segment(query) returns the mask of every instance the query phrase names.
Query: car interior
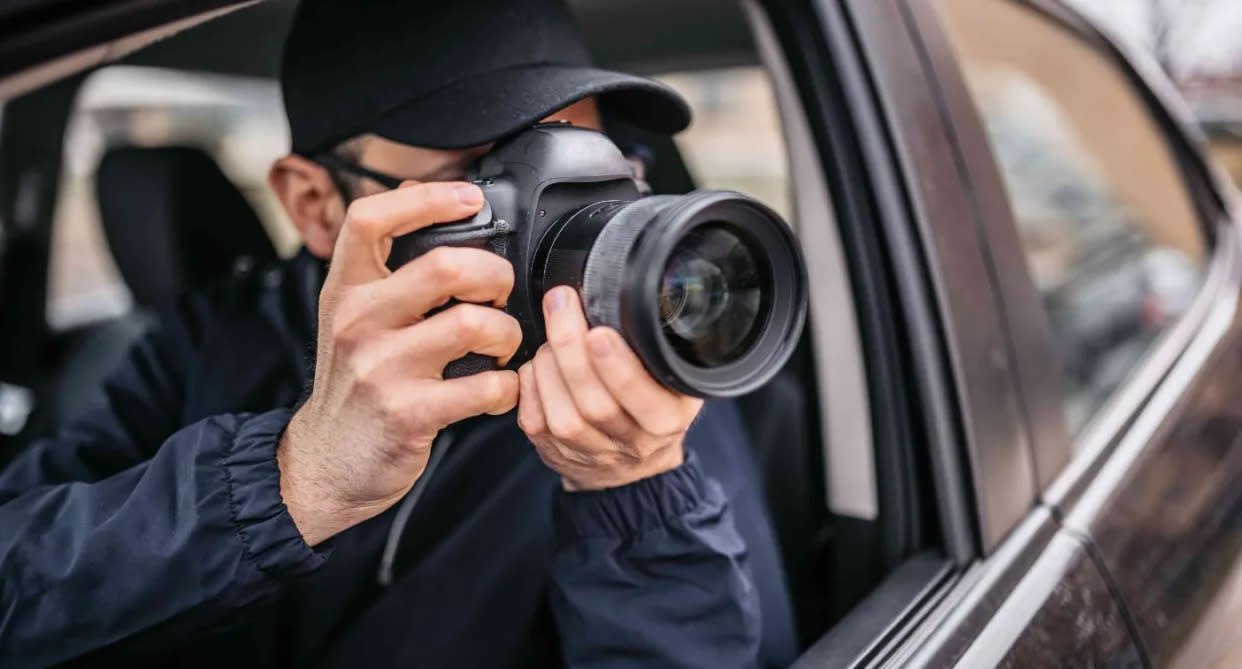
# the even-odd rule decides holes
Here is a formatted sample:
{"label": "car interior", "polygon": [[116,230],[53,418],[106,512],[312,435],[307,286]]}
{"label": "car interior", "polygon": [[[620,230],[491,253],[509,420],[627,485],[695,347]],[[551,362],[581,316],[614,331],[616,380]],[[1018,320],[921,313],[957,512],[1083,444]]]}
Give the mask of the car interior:
{"label": "car interior", "polygon": [[[54,261],[74,265],[76,257],[56,258],[56,187],[32,189],[41,200],[22,206],[23,179],[60,174],[78,92],[94,73],[86,71],[6,103],[0,121],[0,193],[15,194],[3,205],[18,214],[5,221],[7,243],[0,285],[0,379],[0,467],[32,440],[47,435],[99,401],[104,380],[136,338],[158,322],[157,311],[185,290],[203,288],[233,272],[252,271],[289,252],[287,241],[274,240],[264,212],[219,162],[211,142],[104,144],[90,167],[92,200],[108,255],[129,301],[101,316],[77,317],[59,325],[49,323],[49,268]],[[863,600],[893,569],[919,551],[935,545],[935,521],[917,494],[907,494],[900,504],[885,498],[870,503],[871,512],[851,510],[828,482],[848,478],[843,467],[834,469],[834,452],[874,458],[865,431],[857,444],[828,421],[842,410],[824,409],[839,399],[822,395],[829,368],[861,365],[847,354],[826,355],[817,338],[833,320],[816,281],[823,273],[812,275],[813,315],[795,355],[773,383],[739,400],[763,479],[803,645],[810,645]],[[764,35],[739,5],[698,0],[664,3],[657,0],[579,0],[570,2],[601,65],[652,75],[757,71],[779,89],[780,65],[761,53]],[[126,56],[124,66],[274,82],[283,32],[296,1],[268,0],[192,28]],[[677,141],[609,123],[610,134],[622,146],[640,147],[651,158],[648,180],[656,193],[677,193],[730,181],[703,182],[704,158],[689,155]],[[822,177],[792,174],[782,184],[792,200],[790,220],[797,230],[799,216],[819,211],[814,198],[828,199]],[[904,464],[877,462],[862,471],[873,480],[899,472],[900,485],[879,485],[881,497],[893,489],[919,490],[927,468],[913,458]],[[774,93],[788,153],[785,169],[798,172],[795,136],[799,131],[797,100],[787,87]],[[691,99],[697,116],[710,119],[711,105],[727,104],[730,81],[703,75],[705,94]],[[803,238],[807,258],[815,265],[817,238]],[[20,214],[23,206],[37,213],[27,221]],[[836,286],[840,296],[849,299],[848,286]]]}

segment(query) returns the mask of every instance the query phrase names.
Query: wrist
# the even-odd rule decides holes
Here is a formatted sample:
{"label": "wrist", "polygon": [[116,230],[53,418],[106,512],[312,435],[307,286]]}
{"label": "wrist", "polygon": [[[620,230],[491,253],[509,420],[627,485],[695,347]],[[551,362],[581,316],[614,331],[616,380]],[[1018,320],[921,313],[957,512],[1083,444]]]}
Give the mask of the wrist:
{"label": "wrist", "polygon": [[643,460],[638,466],[617,470],[575,475],[562,475],[562,488],[568,492],[588,492],[620,487],[651,478],[680,467],[685,461],[684,439],[659,450]]}
{"label": "wrist", "polygon": [[301,456],[306,451],[299,442],[306,439],[299,413],[294,415],[278,444],[276,452],[277,465],[280,475],[280,493],[283,501],[300,534],[308,545],[314,546],[334,536],[359,521],[349,521],[350,514],[346,505],[338,503],[329,485],[318,476],[314,467]]}

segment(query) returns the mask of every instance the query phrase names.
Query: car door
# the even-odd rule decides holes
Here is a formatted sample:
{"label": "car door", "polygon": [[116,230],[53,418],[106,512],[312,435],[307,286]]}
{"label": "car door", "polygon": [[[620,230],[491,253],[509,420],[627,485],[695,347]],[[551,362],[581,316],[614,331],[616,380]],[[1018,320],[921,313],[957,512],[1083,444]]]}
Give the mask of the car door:
{"label": "car door", "polygon": [[[1237,287],[1236,235],[1216,183],[1163,93],[1132,67],[1115,46],[1058,3],[1008,0],[826,0],[765,3],[829,175],[846,246],[858,225],[882,239],[904,330],[925,428],[922,446],[930,459],[949,573],[919,582],[919,595],[899,594],[889,609],[859,605],[874,616],[889,615],[885,633],[857,653],[837,652],[849,636],[834,628],[801,659],[801,666],[1016,666],[1149,665],[1203,660],[1204,649],[1219,649],[1231,602],[1211,600],[1230,575],[1237,548],[1232,395]],[[800,26],[781,20],[802,11]]]}
{"label": "car door", "polygon": [[[822,170],[828,183],[840,237],[850,259],[850,274],[866,352],[891,337],[900,353],[881,364],[867,364],[874,413],[881,428],[908,421],[915,460],[927,463],[933,494],[917,502],[935,508],[937,524],[927,562],[916,557],[903,565],[806,651],[798,666],[884,666],[914,660],[934,667],[952,663],[1036,559],[1050,546],[1057,529],[1050,511],[1038,507],[1036,465],[1000,296],[968,188],[936,93],[899,1],[823,0],[812,2],[771,2],[761,5],[781,52],[764,58],[777,74],[787,68],[795,93],[780,97],[782,75],[777,77],[778,98],[800,107],[810,127],[808,137],[790,139],[795,185],[803,171]],[[886,367],[902,366],[897,382],[913,404],[902,412],[875,387],[888,388]],[[874,303],[888,300],[895,306],[874,318]],[[800,165],[796,155],[810,145],[814,158]],[[1102,587],[1103,606],[1112,600]],[[806,249],[813,262],[818,248]],[[818,321],[821,332],[833,323]]]}
{"label": "car door", "polygon": [[961,666],[1075,664],[1216,666],[1231,654],[1237,616],[1242,445],[1237,400],[1242,383],[1237,306],[1238,240],[1220,184],[1189,137],[1168,84],[1136,54],[1130,57],[1078,15],[1057,2],[906,0],[906,17],[934,80],[975,205],[1002,305],[1027,423],[1039,493],[1036,513],[1050,513],[1059,529],[989,622],[979,629],[960,655],[949,653]]}

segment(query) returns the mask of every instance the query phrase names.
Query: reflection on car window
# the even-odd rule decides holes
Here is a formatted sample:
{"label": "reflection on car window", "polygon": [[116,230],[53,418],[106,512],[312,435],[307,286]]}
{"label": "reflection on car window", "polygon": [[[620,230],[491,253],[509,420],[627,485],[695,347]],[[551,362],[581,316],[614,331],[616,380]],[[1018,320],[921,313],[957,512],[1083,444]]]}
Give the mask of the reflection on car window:
{"label": "reflection on car window", "polygon": [[1131,372],[1155,340],[1187,309],[1201,282],[1206,251],[1200,226],[1176,163],[1157,126],[1121,74],[1099,54],[1035,12],[1009,3],[945,0],[939,6],[1002,174],[1031,274],[1039,290],[1061,353],[1066,391],[1066,416],[1071,430],[1077,433]]}
{"label": "reflection on car window", "polygon": [[287,129],[275,81],[117,65],[100,70],[85,81],[79,94],[66,133],[64,166],[52,229],[47,310],[48,323],[58,331],[121,314],[131,306],[130,294],[116,269],[99,222],[94,193],[94,173],[104,152],[112,147],[193,145],[206,151],[253,204],[279,251],[288,254],[296,248],[298,238],[266,184],[267,169],[287,148]]}
{"label": "reflection on car window", "polygon": [[777,211],[786,221],[791,221],[791,198],[785,150],[776,102],[767,74],[758,66],[671,73],[656,77],[675,89],[687,99],[695,115],[693,125],[674,139],[698,187],[735,190],[755,197]]}

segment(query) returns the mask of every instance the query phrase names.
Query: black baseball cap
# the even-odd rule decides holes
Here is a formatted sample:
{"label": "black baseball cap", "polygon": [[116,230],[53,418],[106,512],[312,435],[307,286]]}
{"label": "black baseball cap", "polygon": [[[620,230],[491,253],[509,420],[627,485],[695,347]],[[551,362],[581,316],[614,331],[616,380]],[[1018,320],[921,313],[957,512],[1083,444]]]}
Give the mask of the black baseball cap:
{"label": "black baseball cap", "polygon": [[672,134],[684,129],[692,118],[687,103],[671,88],[650,79],[593,67],[586,46],[562,0],[301,0],[286,41],[280,82],[295,152],[309,157],[353,136],[369,132],[400,143],[431,148],[462,148],[486,144],[529,126],[562,107],[595,95],[604,111],[643,130]]}

